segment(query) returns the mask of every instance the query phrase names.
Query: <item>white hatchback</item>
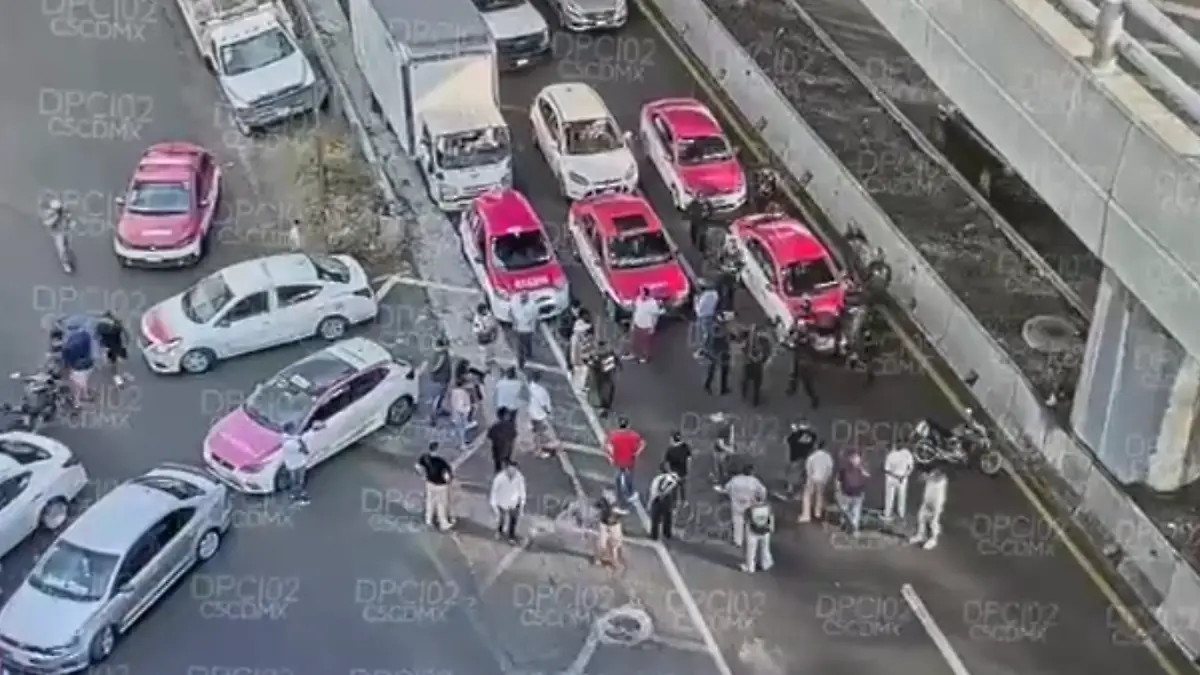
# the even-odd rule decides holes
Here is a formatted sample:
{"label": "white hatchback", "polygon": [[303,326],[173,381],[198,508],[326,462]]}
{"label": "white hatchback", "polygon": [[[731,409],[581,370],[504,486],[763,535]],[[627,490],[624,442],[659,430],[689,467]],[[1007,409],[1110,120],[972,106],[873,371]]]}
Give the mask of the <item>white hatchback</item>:
{"label": "white hatchback", "polygon": [[638,165],[631,147],[632,134],[622,132],[613,116],[598,93],[590,86],[580,83],[560,83],[544,87],[535,98],[530,113],[535,142],[560,183],[563,195],[570,200],[577,200],[600,193],[636,190],[639,178]]}
{"label": "white hatchback", "polygon": [[0,435],[0,556],[4,556],[37,530],[56,531],[68,522],[70,506],[88,482],[88,475],[76,456],[63,444],[51,438],[24,432],[7,432]]}
{"label": "white hatchback", "polygon": [[237,263],[203,279],[189,289],[150,308],[141,318],[139,346],[150,368],[159,373],[203,373],[212,368],[217,361],[317,336],[332,341],[344,337],[350,326],[371,321],[378,315],[379,307],[362,265],[349,256],[288,253]]}

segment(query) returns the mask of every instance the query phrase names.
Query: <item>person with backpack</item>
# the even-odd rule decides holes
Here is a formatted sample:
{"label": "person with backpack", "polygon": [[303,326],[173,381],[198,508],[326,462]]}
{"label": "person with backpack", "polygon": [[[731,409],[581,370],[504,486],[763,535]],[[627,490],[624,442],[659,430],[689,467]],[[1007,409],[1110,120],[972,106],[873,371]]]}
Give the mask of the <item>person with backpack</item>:
{"label": "person with backpack", "polygon": [[490,372],[496,365],[496,354],[498,343],[500,327],[497,319],[487,302],[479,303],[472,318],[472,329],[478,344],[483,353],[484,369]]}
{"label": "person with backpack", "polygon": [[734,477],[726,484],[725,491],[730,500],[733,535],[734,544],[739,547],[743,545],[747,528],[745,517],[751,507],[761,501],[765,501],[767,494],[767,489],[760,479],[754,475],[753,467],[748,463],[740,469],[739,475]]}
{"label": "person with backpack", "polygon": [[746,531],[745,536],[745,561],[740,569],[751,574],[759,570],[768,571],[772,568],[774,563],[771,548],[771,537],[775,529],[775,521],[771,507],[764,495],[755,500],[747,509],[744,518]]}
{"label": "person with backpack", "polygon": [[674,511],[678,502],[681,483],[680,477],[674,472],[669,464],[664,463],[660,469],[660,473],[652,480],[649,489],[649,502],[650,536],[653,540],[663,539],[668,540],[672,539],[672,532]]}

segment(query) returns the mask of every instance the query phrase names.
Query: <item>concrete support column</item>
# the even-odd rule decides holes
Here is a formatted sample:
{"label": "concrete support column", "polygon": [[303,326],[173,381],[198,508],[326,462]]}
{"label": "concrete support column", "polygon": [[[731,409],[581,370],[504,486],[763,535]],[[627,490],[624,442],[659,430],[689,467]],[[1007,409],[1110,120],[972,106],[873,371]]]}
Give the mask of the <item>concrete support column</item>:
{"label": "concrete support column", "polygon": [[1125,0],[1104,0],[1093,32],[1093,51],[1091,59],[1092,67],[1101,70],[1111,69],[1116,63],[1117,49],[1117,43],[1123,31],[1123,24],[1126,11]]}
{"label": "concrete support column", "polygon": [[1172,382],[1167,383],[1170,389],[1167,406],[1150,460],[1146,484],[1154,490],[1164,492],[1174,491],[1200,478],[1200,424],[1196,424],[1200,416],[1200,361],[1187,355]]}

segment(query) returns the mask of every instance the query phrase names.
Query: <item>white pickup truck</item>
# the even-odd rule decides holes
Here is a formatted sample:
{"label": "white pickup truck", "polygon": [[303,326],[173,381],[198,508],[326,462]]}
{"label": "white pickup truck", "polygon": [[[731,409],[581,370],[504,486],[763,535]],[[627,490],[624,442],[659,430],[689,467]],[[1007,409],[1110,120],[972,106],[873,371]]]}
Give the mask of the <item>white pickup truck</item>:
{"label": "white pickup truck", "polygon": [[231,106],[235,123],[240,131],[247,134],[287,118],[314,110],[324,105],[329,89],[301,48],[294,31],[290,14],[279,0],[176,0],[198,50],[206,65],[216,76],[224,96]]}

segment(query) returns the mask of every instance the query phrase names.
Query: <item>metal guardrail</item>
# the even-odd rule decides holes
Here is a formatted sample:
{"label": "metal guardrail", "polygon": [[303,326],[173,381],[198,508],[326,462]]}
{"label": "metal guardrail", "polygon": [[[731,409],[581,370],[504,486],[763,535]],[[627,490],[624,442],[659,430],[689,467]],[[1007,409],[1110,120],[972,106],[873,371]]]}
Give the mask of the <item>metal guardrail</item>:
{"label": "metal guardrail", "polygon": [[1111,553],[1118,571],[1142,601],[1158,627],[1151,635],[1141,634],[1140,620],[1118,609],[1120,620],[1132,625],[1131,638],[1140,642],[1167,636],[1194,659],[1200,654],[1200,576],[1088,451],[1058,424],[1008,355],[823,142],[791,106],[769,78],[701,0],[643,0],[658,12],[743,117],[751,121],[767,148],[802,185],[841,236],[857,226],[886,256],[896,270],[890,292],[952,371],[969,386],[974,397],[1018,450],[1011,458],[1019,469],[1035,469],[1048,476],[1060,505],[1093,540],[1097,547]]}

